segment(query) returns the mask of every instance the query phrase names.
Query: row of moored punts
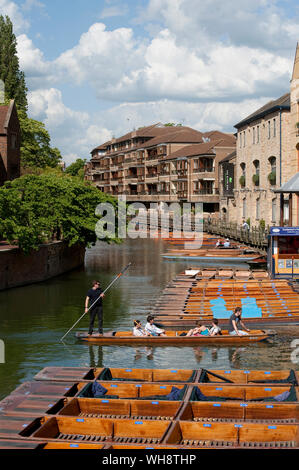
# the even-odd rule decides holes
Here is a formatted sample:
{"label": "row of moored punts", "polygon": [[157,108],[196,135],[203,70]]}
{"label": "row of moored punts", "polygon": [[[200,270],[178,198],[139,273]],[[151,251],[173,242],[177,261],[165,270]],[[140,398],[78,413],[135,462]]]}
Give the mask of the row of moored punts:
{"label": "row of moored punts", "polygon": [[155,321],[166,326],[181,328],[194,325],[196,321],[211,322],[213,316],[217,318],[221,327],[226,327],[230,316],[236,307],[242,307],[242,317],[248,326],[263,327],[267,325],[287,324],[299,321],[299,295],[286,280],[254,279],[241,280],[233,279],[205,279],[189,274],[181,273],[167,285],[154,306],[151,313],[155,316]]}
{"label": "row of moored punts", "polygon": [[100,368],[66,368],[48,367],[37,374],[34,381],[24,383],[0,403],[0,448],[71,449],[196,449],[204,448],[221,449],[227,448],[292,449],[299,448],[299,407],[298,372],[293,370],[275,371],[235,370],[200,370]]}

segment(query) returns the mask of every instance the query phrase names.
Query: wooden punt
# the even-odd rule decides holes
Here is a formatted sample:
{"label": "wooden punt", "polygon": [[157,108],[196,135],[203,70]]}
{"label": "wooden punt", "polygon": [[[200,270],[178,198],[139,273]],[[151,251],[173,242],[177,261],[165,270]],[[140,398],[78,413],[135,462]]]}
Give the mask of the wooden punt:
{"label": "wooden punt", "polygon": [[56,416],[48,419],[37,429],[32,425],[25,429],[23,433],[32,439],[42,440],[72,442],[77,442],[92,443],[96,444],[108,442],[137,444],[148,443],[159,444],[162,440],[168,429],[171,421],[142,420],[122,419],[83,418]]}
{"label": "wooden punt", "polygon": [[285,404],[281,405],[280,403],[247,403],[225,402],[190,402],[185,404],[181,413],[180,414],[180,419],[185,421],[206,422],[213,422],[217,421],[221,422],[242,421],[256,422],[266,421],[274,423],[299,423],[299,404]]}
{"label": "wooden punt", "polygon": [[13,450],[34,449],[38,449],[41,445],[35,441],[26,440],[10,439],[0,439],[0,450]]}
{"label": "wooden punt", "polygon": [[181,407],[181,403],[176,401],[142,400],[130,400],[106,399],[74,398],[65,403],[62,409],[56,414],[64,416],[71,416],[101,418],[109,418],[118,419],[125,418],[138,419],[173,420],[177,415]]}
{"label": "wooden punt", "polygon": [[[193,387],[190,397],[190,401],[208,401],[237,400],[245,402],[250,401],[270,402],[283,404],[293,402],[298,402],[298,388],[292,385],[287,384],[282,386],[276,385],[272,386],[271,384],[257,385],[245,385],[221,384],[211,384],[200,383],[200,384],[191,386]],[[286,395],[284,401],[282,395],[282,394]]]}
{"label": "wooden punt", "polygon": [[298,374],[293,370],[268,371],[250,370],[214,370],[201,369],[198,381],[200,383],[225,383],[248,384],[265,384],[278,385],[291,384],[297,386],[299,385],[299,381]]}
{"label": "wooden punt", "polygon": [[254,342],[266,341],[268,338],[274,334],[263,330],[251,330],[248,335],[236,336],[228,335],[228,331],[223,330],[223,334],[212,337],[208,336],[180,336],[183,332],[185,335],[188,331],[166,331],[166,336],[147,336],[137,337],[133,335],[131,331],[124,331],[109,333],[102,336],[88,336],[87,332],[77,332],[76,336],[79,340],[101,344],[111,344],[154,345],[162,345],[173,344],[182,346],[187,345],[212,344],[246,344]]}
{"label": "wooden punt", "polygon": [[[115,380],[133,382],[139,381],[152,382],[168,381],[171,382],[191,382],[195,380],[195,375],[199,372],[192,369],[145,369],[123,368],[94,368],[86,369],[80,379],[81,388],[84,384],[84,382],[89,382],[95,380],[95,379],[103,381],[108,380],[108,381]],[[58,367],[47,367],[34,377],[37,380],[56,382],[57,378],[61,376],[62,372],[60,372]],[[73,376],[70,370],[66,380],[73,382],[79,379],[75,367]],[[47,386],[40,384],[39,390],[47,390]]]}
{"label": "wooden punt", "polygon": [[[98,381],[99,384],[107,390],[107,391],[102,394],[94,396],[93,387],[93,383],[91,382],[85,385],[81,391],[75,396],[78,397],[88,398],[119,399],[144,399],[142,400],[150,399],[155,401],[162,400],[179,401],[183,399],[187,391],[187,385],[172,383],[171,385],[166,383],[161,384],[151,383],[128,383],[106,382],[102,382]],[[172,398],[173,387],[179,390],[177,398]]]}
{"label": "wooden punt", "polygon": [[[94,369],[89,368],[85,367],[84,368],[70,367],[53,367],[49,366],[44,368],[38,373],[34,377],[34,379],[40,381],[45,380],[49,380],[49,376],[55,383],[60,381],[65,382],[70,380],[75,381],[90,380],[96,377],[91,375],[93,375]],[[97,374],[100,373],[103,368],[99,368],[101,369],[97,369]]]}
{"label": "wooden punt", "polygon": [[178,421],[173,424],[166,437],[164,442],[168,444],[178,444],[191,447],[202,448],[241,447],[258,448],[298,448],[298,425],[286,424],[276,424],[278,425],[259,423],[228,423],[224,422],[220,423],[216,422],[210,423]]}

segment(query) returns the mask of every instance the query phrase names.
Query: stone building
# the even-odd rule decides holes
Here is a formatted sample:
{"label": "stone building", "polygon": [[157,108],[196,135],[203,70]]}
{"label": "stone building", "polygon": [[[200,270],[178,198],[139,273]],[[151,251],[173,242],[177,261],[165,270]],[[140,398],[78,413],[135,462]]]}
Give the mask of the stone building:
{"label": "stone building", "polygon": [[270,226],[283,224],[288,225],[298,225],[298,196],[292,198],[286,194],[283,198],[279,192],[279,188],[291,179],[299,170],[298,164],[299,160],[298,153],[298,129],[299,73],[299,54],[297,45],[296,54],[292,76],[290,93],[286,93],[278,99],[269,102],[235,125],[237,133],[236,157],[232,160],[234,175],[234,183],[233,194],[226,200],[227,206],[225,211],[225,199],[221,195],[220,209],[221,215],[225,212],[226,220],[240,224],[249,219],[251,226]]}
{"label": "stone building", "polygon": [[9,105],[0,105],[0,187],[7,180],[11,180],[20,177],[20,150],[21,136],[19,120],[14,100],[11,100]]}

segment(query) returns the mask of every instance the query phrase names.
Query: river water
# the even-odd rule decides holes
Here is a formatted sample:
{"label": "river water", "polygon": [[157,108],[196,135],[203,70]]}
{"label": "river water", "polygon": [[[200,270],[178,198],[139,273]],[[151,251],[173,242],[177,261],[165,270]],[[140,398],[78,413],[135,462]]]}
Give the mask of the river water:
{"label": "river water", "polygon": [[[268,343],[258,343],[243,347],[214,346],[196,347],[167,347],[141,348],[122,346],[108,346],[88,345],[75,339],[75,331],[88,329],[88,316],[84,317],[74,330],[70,331],[63,343],[59,340],[83,313],[85,297],[93,279],[100,279],[103,288],[108,285],[118,272],[131,261],[132,266],[112,287],[104,298],[104,329],[132,329],[133,319],[139,319],[144,324],[150,309],[168,282],[180,272],[189,267],[189,262],[166,261],[161,256],[167,247],[164,241],[147,238],[134,240],[129,239],[120,245],[108,245],[101,242],[87,251],[84,267],[45,282],[0,292],[0,339],[4,341],[5,351],[5,362],[0,364],[0,399],[4,398],[23,382],[33,380],[34,375],[46,366],[97,367],[170,368],[257,369],[265,370],[294,369],[298,370],[298,363],[293,363],[291,354],[294,350],[290,343],[299,337],[299,326],[279,327],[277,336]],[[295,360],[299,358],[299,354],[295,355]]]}

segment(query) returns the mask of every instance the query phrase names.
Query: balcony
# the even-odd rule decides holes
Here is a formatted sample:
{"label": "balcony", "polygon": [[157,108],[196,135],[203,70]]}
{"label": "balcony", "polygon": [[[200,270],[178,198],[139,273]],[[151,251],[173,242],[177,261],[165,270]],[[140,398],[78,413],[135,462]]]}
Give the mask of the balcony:
{"label": "balcony", "polygon": [[195,174],[202,173],[211,173],[215,172],[215,167],[205,167],[201,168],[195,168],[193,169],[193,173],[197,173]]}

